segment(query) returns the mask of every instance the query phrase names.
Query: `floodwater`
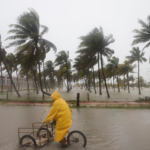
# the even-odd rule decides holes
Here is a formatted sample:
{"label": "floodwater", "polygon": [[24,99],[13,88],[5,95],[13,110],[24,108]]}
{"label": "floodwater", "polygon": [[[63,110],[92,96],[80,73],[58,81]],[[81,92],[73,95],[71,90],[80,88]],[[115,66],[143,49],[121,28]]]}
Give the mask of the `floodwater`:
{"label": "floodwater", "polygon": [[[70,131],[74,130],[78,130],[84,133],[87,139],[87,144],[86,148],[80,148],[83,150],[150,150],[150,109],[122,109],[90,108],[84,108],[74,109],[72,107],[72,113],[73,123],[70,129]],[[48,107],[40,106],[2,106],[1,104],[0,109],[0,150],[32,150],[35,148],[29,147],[19,147],[18,136],[18,127],[31,127],[33,122],[38,122],[42,119],[44,119],[48,112],[45,113],[42,118],[42,114]],[[55,150],[61,150],[59,143],[54,142],[50,143],[39,149],[46,150],[50,149]],[[69,147],[65,149],[72,150],[77,150],[77,147]]]}
{"label": "floodwater", "polygon": [[[129,94],[127,88],[126,90],[120,89],[120,92],[117,91],[117,89],[115,89],[115,93],[113,89],[109,89],[110,97],[111,98],[107,98],[106,90],[104,89],[102,89],[102,95],[99,95],[98,92],[98,90],[96,94],[95,94],[93,89],[92,92],[89,92],[84,89],[77,88],[73,88],[68,94],[66,91],[66,89],[57,90],[62,98],[66,100],[76,100],[77,98],[77,93],[80,93],[80,100],[85,101],[87,101],[88,99],[88,95],[89,93],[89,101],[134,101],[139,98],[146,97],[144,96],[149,96],[150,98],[150,88],[142,88],[141,91],[141,95],[138,94],[138,88],[130,88],[130,92]],[[8,94],[8,98],[9,100],[13,99],[24,100],[28,100],[28,95],[27,91],[20,91],[21,98],[18,98],[15,92],[9,92]],[[37,94],[35,93],[37,92],[30,90],[29,95],[29,99],[32,100],[42,100],[42,94],[39,89],[39,94]],[[5,99],[7,98],[7,94],[5,91],[2,95],[0,92],[0,99]],[[44,100],[50,100],[50,97],[46,95],[45,94]],[[48,91],[48,93],[52,94],[55,91]]]}

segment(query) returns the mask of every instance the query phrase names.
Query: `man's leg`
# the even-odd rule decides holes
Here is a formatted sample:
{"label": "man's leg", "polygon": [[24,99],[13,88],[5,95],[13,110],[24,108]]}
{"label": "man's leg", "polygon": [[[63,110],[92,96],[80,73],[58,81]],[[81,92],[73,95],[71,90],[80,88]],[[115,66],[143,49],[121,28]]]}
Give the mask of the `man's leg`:
{"label": "man's leg", "polygon": [[61,141],[62,146],[63,145],[67,145],[66,140],[64,137]]}

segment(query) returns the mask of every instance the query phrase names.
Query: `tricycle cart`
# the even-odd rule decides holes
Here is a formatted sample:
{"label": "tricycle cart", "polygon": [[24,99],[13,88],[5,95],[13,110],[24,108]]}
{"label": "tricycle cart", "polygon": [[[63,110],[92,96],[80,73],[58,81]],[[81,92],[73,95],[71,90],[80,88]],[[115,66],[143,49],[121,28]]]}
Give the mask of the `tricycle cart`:
{"label": "tricycle cart", "polygon": [[[39,148],[43,146],[49,142],[54,141],[54,127],[53,123],[46,124],[42,122],[35,122],[32,124],[32,128],[19,128],[18,131],[18,139],[21,146],[31,146],[35,148]],[[67,140],[68,145],[72,145],[81,147],[85,147],[86,145],[86,138],[84,134],[81,132],[76,130],[71,132],[67,131],[66,138],[66,142]]]}

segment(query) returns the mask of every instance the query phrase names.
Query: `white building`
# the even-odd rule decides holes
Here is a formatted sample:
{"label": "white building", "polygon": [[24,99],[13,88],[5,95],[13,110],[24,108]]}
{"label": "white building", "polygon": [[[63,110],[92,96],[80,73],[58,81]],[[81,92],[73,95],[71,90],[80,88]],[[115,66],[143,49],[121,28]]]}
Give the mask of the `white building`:
{"label": "white building", "polygon": [[[1,77],[0,75],[0,88],[1,90],[2,81],[3,79],[3,90],[6,91],[6,90],[10,91],[11,89],[11,78],[10,80],[9,76],[3,76]],[[27,82],[26,78],[18,78],[18,82],[17,81],[17,77],[12,77],[13,79],[13,81],[17,89],[18,89],[18,84],[19,82],[19,90],[26,89],[27,89]],[[33,89],[34,85],[34,84],[33,80],[29,79],[28,82],[29,85],[29,89]],[[13,87],[12,85],[12,89],[15,89]]]}

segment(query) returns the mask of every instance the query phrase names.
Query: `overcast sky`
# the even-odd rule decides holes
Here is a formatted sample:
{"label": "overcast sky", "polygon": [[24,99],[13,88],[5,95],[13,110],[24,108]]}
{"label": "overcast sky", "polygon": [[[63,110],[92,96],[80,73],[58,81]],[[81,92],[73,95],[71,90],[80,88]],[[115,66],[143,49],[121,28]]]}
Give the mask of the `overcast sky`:
{"label": "overcast sky", "polygon": [[[131,32],[135,29],[142,29],[137,19],[140,19],[147,22],[147,16],[150,15],[150,0],[0,0],[0,33],[2,37],[2,43],[4,47],[11,41],[4,41],[9,36],[7,33],[10,28],[9,25],[16,23],[16,18],[24,12],[29,10],[27,8],[32,8],[36,10],[40,17],[40,24],[45,25],[49,28],[49,32],[43,37],[54,43],[57,48],[57,52],[64,50],[70,52],[70,59],[74,60],[74,58],[78,55],[74,53],[78,48],[80,42],[79,37],[85,35],[90,32],[93,28],[98,27],[96,28],[102,27],[105,35],[113,34],[115,41],[114,43],[108,46],[116,52],[113,56],[119,57],[120,63],[123,63],[125,59],[125,56],[130,55],[129,51],[132,49],[131,42],[132,44],[134,32]],[[148,60],[147,62],[140,66],[140,75],[144,77],[148,81],[150,81],[150,65]],[[47,54],[46,60],[55,60],[55,53],[52,51]],[[145,50],[145,57],[149,60],[150,54],[150,47]],[[15,47],[10,48],[5,50],[9,53],[12,52],[13,54]],[[141,50],[144,47],[145,43],[141,44],[135,45],[135,47],[139,46]],[[137,73],[132,74],[137,78]],[[137,72],[137,68],[133,71]],[[107,63],[106,59],[104,63]]]}

